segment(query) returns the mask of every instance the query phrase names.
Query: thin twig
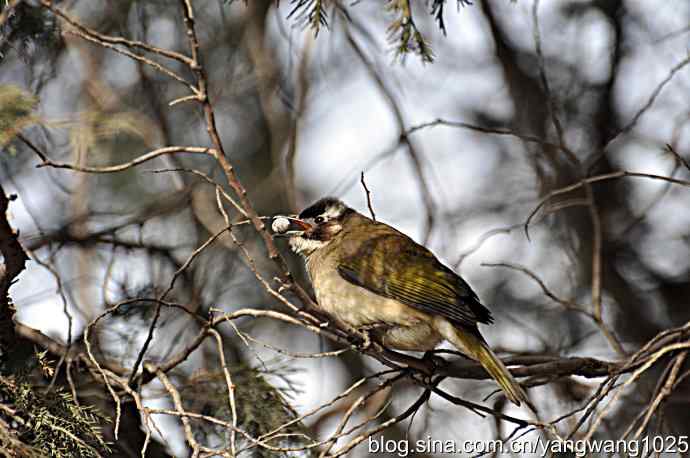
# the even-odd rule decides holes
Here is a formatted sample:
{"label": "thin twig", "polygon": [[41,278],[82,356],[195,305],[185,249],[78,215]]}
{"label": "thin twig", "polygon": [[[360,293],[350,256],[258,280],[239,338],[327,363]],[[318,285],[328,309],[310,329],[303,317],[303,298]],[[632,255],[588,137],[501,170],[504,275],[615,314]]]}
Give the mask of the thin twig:
{"label": "thin twig", "polygon": [[224,352],[222,339],[219,333],[214,329],[210,329],[209,331],[214,337],[216,341],[221,367],[223,371],[228,392],[228,399],[233,427],[230,433],[231,435],[231,452],[233,457],[237,455],[236,444],[236,433],[238,422],[238,416],[235,395],[235,386],[232,380],[230,372],[228,368]]}
{"label": "thin twig", "polygon": [[166,296],[171,292],[177,279],[191,264],[197,256],[201,254],[204,250],[219,238],[223,234],[230,229],[225,228],[208,238],[201,246],[194,250],[181,267],[175,271],[166,290],[161,294],[156,304],[154,316],[150,324],[146,338],[138,354],[131,371],[129,382],[131,384],[133,383],[138,371],[138,369],[146,353],[153,338],[154,331],[160,317],[161,309]]}
{"label": "thin twig", "polygon": [[68,169],[80,172],[91,173],[114,173],[124,171],[163,155],[179,153],[206,154],[213,154],[212,149],[204,147],[178,146],[171,146],[161,148],[151,151],[125,163],[110,166],[100,167],[81,166],[77,164],[54,162],[50,160],[45,160],[41,163],[37,165],[38,168],[45,167]]}
{"label": "thin twig", "polygon": [[365,182],[364,175],[364,171],[362,171],[360,177],[360,181],[362,185],[365,192],[366,196],[367,205],[373,221],[376,221],[376,216],[372,206],[371,198],[371,194]]}
{"label": "thin twig", "polygon": [[518,133],[510,129],[494,128],[489,128],[468,123],[461,121],[453,121],[440,118],[412,126],[405,131],[405,136],[409,136],[418,131],[439,126],[462,128],[482,133],[494,135],[514,137],[529,143],[536,143],[546,148],[559,149],[560,146],[546,141],[539,137],[531,135]]}
{"label": "thin twig", "polygon": [[548,288],[543,281],[537,274],[525,267],[520,265],[508,263],[482,263],[482,266],[491,267],[505,267],[522,272],[527,275],[539,285],[545,295],[554,301],[568,309],[582,314],[590,318],[600,329],[609,342],[612,348],[621,356],[625,355],[621,343],[610,328],[601,319],[601,315],[596,316],[595,312],[588,312],[585,307],[570,300],[563,299],[559,297]]}
{"label": "thin twig", "polygon": [[668,74],[655,88],[650,95],[645,103],[635,114],[632,119],[613,136],[611,138],[606,144],[603,149],[606,150],[616,139],[632,130],[636,125],[639,120],[654,103],[657,98],[666,85],[672,80],[676,73],[677,73],[690,63],[690,55],[682,60],[672,67]]}
{"label": "thin twig", "polygon": [[654,174],[638,172],[633,172],[625,170],[617,171],[585,178],[573,184],[551,191],[543,197],[531,212],[523,225],[527,237],[529,240],[529,226],[531,221],[539,210],[544,206],[544,204],[554,197],[568,193],[581,188],[588,183],[590,184],[627,177],[645,178],[665,181],[683,186],[690,187],[690,181]]}
{"label": "thin twig", "polygon": [[[349,27],[346,29],[348,42],[376,84],[379,90],[383,96],[396,120],[400,134],[399,141],[406,146],[406,151],[410,160],[415,177],[418,183],[426,214],[426,225],[422,239],[422,244],[426,244],[429,240],[435,224],[436,204],[423,170],[422,161],[416,148],[411,139],[406,134],[406,125],[403,113],[392,91],[379,72],[376,71],[373,63],[368,60],[364,52],[359,44],[355,39]],[[356,22],[350,20],[349,24],[360,29],[360,26]]]}
{"label": "thin twig", "polygon": [[183,424],[186,439],[188,444],[193,450],[192,457],[197,458],[200,452],[200,446],[194,437],[188,417],[183,406],[181,397],[178,390],[174,387],[167,376],[159,368],[147,363],[145,366],[148,371],[156,374],[157,378],[161,381],[173,400],[175,410],[181,414],[180,418]]}

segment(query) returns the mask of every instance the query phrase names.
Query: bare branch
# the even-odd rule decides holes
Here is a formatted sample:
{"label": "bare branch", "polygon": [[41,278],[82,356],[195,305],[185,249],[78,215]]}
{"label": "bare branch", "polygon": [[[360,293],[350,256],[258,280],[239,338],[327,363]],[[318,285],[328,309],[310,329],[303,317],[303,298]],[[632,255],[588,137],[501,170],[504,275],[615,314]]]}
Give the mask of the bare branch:
{"label": "bare branch", "polygon": [[36,166],[39,167],[48,167],[68,169],[80,172],[91,173],[114,173],[124,171],[163,155],[179,153],[185,153],[214,155],[214,151],[210,148],[185,146],[169,146],[154,150],[140,156],[131,161],[117,165],[102,167],[97,167],[81,166],[77,164],[62,163],[46,160]]}
{"label": "bare branch", "polygon": [[663,89],[673,78],[677,73],[690,63],[690,55],[672,67],[668,74],[655,88],[652,92],[643,106],[638,110],[630,121],[617,133],[608,141],[604,148],[605,149],[615,140],[621,136],[631,131],[646,111],[650,109]]}
{"label": "bare branch", "polygon": [[581,188],[587,184],[591,184],[606,181],[627,177],[645,178],[665,181],[683,186],[690,187],[690,181],[664,176],[654,174],[622,170],[600,175],[594,176],[583,179],[574,184],[551,191],[540,200],[536,207],[532,210],[524,224],[524,229],[527,237],[529,240],[529,224],[541,207],[547,202],[554,197],[568,193]]}
{"label": "bare branch", "polygon": [[371,195],[370,191],[367,186],[364,179],[364,171],[361,172],[360,181],[361,183],[365,192],[366,196],[367,205],[373,221],[376,221],[376,216],[372,206],[371,199]]}

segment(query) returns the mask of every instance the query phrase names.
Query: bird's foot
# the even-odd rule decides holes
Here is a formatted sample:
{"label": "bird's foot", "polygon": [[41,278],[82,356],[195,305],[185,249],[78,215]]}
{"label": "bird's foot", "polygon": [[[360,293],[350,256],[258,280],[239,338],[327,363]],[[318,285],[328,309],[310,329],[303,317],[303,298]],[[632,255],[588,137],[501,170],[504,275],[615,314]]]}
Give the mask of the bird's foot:
{"label": "bird's foot", "polygon": [[356,350],[361,351],[367,341],[363,334],[354,328],[347,328],[346,338],[351,346]]}
{"label": "bird's foot", "polygon": [[366,350],[371,347],[371,338],[367,332],[364,332],[354,328],[348,328],[347,339],[352,347],[356,350],[362,352]]}
{"label": "bird's foot", "polygon": [[422,359],[431,369],[431,373],[433,373],[440,369],[445,367],[449,364],[446,360],[439,356],[437,356],[437,352],[434,350],[429,350],[424,353]]}
{"label": "bird's foot", "polygon": [[372,344],[372,340],[370,330],[365,328],[362,328],[353,330],[355,334],[358,338],[355,344],[356,347],[359,352],[364,352],[370,348]]}
{"label": "bird's foot", "polygon": [[291,289],[291,285],[285,282],[280,278],[276,276],[272,279],[277,283],[278,287],[277,292],[280,294]]}
{"label": "bird's foot", "polygon": [[352,341],[358,351],[363,352],[371,348],[374,342],[374,332],[379,329],[382,325],[374,324],[366,325],[355,328],[351,328],[350,330],[353,335]]}
{"label": "bird's foot", "polygon": [[407,354],[398,352],[384,347],[384,356],[391,361],[404,366],[409,370],[416,372],[426,381],[429,381],[433,375],[436,367],[431,359],[415,357]]}

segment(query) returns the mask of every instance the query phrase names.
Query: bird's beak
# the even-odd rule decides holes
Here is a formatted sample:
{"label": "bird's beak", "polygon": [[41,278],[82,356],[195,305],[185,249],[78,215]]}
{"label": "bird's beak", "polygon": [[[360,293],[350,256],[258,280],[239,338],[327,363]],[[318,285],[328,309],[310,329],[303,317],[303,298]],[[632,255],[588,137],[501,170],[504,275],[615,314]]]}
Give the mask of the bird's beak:
{"label": "bird's beak", "polygon": [[301,236],[313,229],[313,226],[307,222],[300,219],[295,216],[282,216],[289,221],[289,225],[286,231],[279,233],[274,231],[274,236],[279,237],[288,237]]}
{"label": "bird's beak", "polygon": [[295,217],[288,217],[291,223],[291,229],[293,226],[299,230],[306,231],[310,231],[313,227],[313,226],[305,221]]}

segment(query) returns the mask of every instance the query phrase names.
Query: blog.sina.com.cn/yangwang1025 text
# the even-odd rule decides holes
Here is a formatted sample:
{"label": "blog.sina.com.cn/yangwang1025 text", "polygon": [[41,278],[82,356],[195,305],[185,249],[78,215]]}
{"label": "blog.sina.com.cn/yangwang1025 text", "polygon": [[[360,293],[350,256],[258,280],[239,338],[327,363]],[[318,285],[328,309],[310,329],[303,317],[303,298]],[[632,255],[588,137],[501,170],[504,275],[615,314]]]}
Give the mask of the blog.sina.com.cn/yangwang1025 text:
{"label": "blog.sina.com.cn/yangwang1025 text", "polygon": [[442,440],[434,439],[430,436],[415,441],[386,439],[383,435],[376,438],[368,437],[368,452],[374,454],[384,454],[405,457],[411,454],[423,453],[428,454],[470,455],[485,454],[510,454],[546,456],[550,454],[571,452],[578,457],[583,457],[595,454],[620,454],[631,457],[639,457],[646,456],[651,453],[677,453],[684,454],[690,451],[690,439],[686,436],[654,436],[633,440],[546,440],[542,439],[513,441],[489,440]]}

